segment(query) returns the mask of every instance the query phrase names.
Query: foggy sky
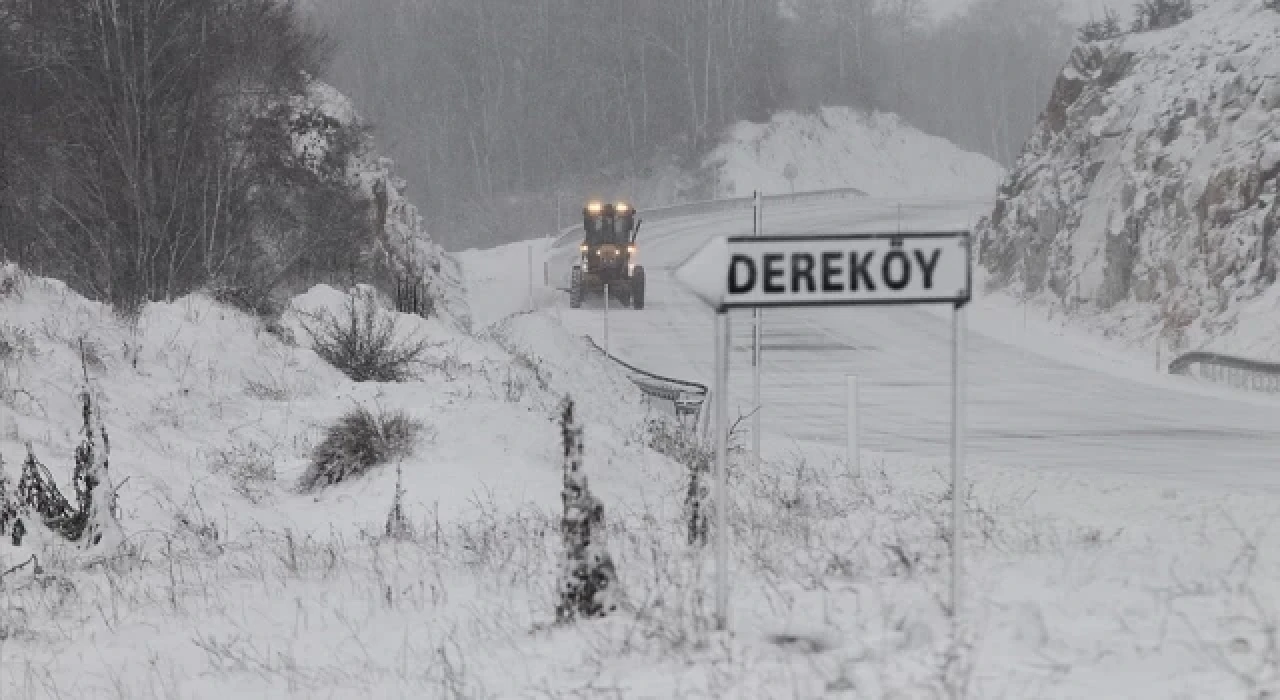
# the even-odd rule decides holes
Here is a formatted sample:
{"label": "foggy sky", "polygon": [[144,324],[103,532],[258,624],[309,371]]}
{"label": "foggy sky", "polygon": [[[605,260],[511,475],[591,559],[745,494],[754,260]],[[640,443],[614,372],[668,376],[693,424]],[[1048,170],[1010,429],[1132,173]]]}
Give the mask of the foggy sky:
{"label": "foggy sky", "polygon": [[[1131,13],[1132,6],[1136,0],[1061,0],[1065,17],[1074,22],[1083,22],[1093,17],[1100,17],[1107,8],[1113,9],[1123,18],[1127,18]],[[925,0],[937,17],[944,17],[955,14],[971,3],[972,0]]]}

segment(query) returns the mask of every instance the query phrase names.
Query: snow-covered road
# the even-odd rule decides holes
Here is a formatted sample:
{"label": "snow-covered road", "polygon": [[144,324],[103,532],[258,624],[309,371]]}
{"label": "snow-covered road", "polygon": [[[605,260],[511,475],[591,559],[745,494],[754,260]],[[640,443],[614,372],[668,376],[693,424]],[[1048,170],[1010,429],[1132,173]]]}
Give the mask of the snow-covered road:
{"label": "snow-covered road", "polygon": [[[1108,371],[1024,344],[1003,342],[973,326],[969,334],[967,448],[970,459],[1003,465],[1164,476],[1225,485],[1280,487],[1280,402],[1205,390],[1191,380]],[[768,446],[781,451],[790,439],[844,444],[844,374],[860,376],[863,445],[866,449],[942,456],[948,450],[950,391],[950,317],[938,309],[891,307],[771,311],[765,317],[762,414]],[[639,312],[619,308],[610,313],[610,346],[616,355],[658,373],[712,383],[712,312],[673,281],[670,270],[711,235],[750,233],[750,213],[737,212],[647,224],[640,241],[649,279],[647,308]],[[770,233],[891,230],[899,224],[897,207],[857,201],[767,211],[765,229]],[[743,414],[750,411],[750,311],[733,314],[732,400]],[[904,230],[965,226],[976,218],[974,205],[937,205],[903,210]],[[603,342],[602,315],[598,305],[578,310],[558,309],[567,327]]]}

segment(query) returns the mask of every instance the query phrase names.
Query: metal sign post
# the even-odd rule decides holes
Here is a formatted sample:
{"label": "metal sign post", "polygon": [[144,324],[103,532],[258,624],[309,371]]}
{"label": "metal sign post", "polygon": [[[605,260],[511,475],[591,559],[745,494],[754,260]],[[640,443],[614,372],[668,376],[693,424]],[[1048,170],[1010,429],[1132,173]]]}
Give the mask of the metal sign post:
{"label": "metal sign post", "polygon": [[964,341],[966,326],[965,310],[963,304],[958,304],[953,308],[952,397],[952,441],[951,450],[952,472],[952,555],[951,608],[953,624],[953,642],[959,643],[959,625],[962,588],[962,537],[964,530],[963,521],[966,492],[965,486],[963,441],[964,425],[964,366],[966,345]]}
{"label": "metal sign post", "polygon": [[[953,306],[952,483],[952,556],[951,609],[954,642],[959,643],[961,609],[965,483],[963,440],[965,306],[972,296],[972,251],[969,230],[954,232],[885,233],[779,236],[760,235],[713,238],[675,269],[675,279],[716,310],[716,401],[717,537],[716,620],[718,629],[728,629],[728,586],[727,477],[729,329],[728,310],[738,307],[751,309],[832,306],[948,304]],[[849,421],[851,464],[856,450],[856,384],[851,380]],[[759,372],[758,344],[752,357]]]}
{"label": "metal sign post", "polygon": [[605,283],[604,288],[603,313],[604,335],[604,348],[607,356],[609,353],[609,321],[608,317],[609,307],[609,285]]}
{"label": "metal sign post", "polygon": [[[758,470],[761,464],[761,434],[762,410],[761,395],[762,351],[762,310],[757,307],[752,309],[753,318],[752,335],[752,352],[753,386],[752,405],[754,409],[752,417],[752,468]],[[756,237],[762,234],[762,200],[761,191],[754,191],[753,232]]]}
{"label": "metal sign post", "polygon": [[716,314],[716,332],[715,380],[717,385],[715,406],[716,426],[716,491],[715,502],[716,534],[715,621],[717,630],[728,630],[728,499],[727,476],[728,388],[730,337],[729,315],[722,311]]}

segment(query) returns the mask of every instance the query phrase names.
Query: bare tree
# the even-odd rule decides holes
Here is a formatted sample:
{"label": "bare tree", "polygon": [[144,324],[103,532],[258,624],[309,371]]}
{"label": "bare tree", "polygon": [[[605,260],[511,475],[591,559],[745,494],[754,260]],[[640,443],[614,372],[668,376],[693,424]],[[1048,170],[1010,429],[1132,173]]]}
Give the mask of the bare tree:
{"label": "bare tree", "polygon": [[[0,157],[0,223],[6,240],[84,293],[128,308],[150,299],[171,298],[207,284],[271,285],[318,263],[301,258],[350,239],[365,240],[371,233],[345,168],[361,136],[298,111],[294,101],[308,90],[308,76],[322,69],[327,40],[307,27],[289,0],[0,0],[0,87],[7,98],[0,118],[12,126]],[[295,145],[302,134],[327,140],[334,160],[315,166],[298,162]]]}

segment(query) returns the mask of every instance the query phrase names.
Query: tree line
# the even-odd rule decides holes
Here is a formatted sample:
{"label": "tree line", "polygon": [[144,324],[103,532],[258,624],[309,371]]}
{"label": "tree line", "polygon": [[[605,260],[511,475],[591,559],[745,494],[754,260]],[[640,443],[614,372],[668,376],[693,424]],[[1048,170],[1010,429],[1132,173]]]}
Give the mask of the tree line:
{"label": "tree line", "polygon": [[341,45],[328,76],[365,111],[415,187],[411,194],[427,212],[438,235],[454,246],[527,237],[554,227],[553,190],[652,174],[662,163],[694,168],[728,125],[743,119],[762,121],[778,110],[838,105],[895,111],[919,127],[1010,164],[1033,125],[1071,43],[1073,29],[1059,16],[1054,0],[978,0],[967,13],[939,25],[928,22],[922,0],[540,0],[509,2],[496,0],[314,0],[315,14]]}
{"label": "tree line", "polygon": [[[359,128],[338,123],[318,109],[302,106],[309,78],[324,70],[331,43],[289,2],[281,0],[0,0],[0,255],[63,280],[82,293],[129,310],[148,300],[172,298],[204,286],[245,290],[261,298],[283,284],[316,275],[324,267],[347,263],[369,235],[367,202],[347,176],[347,159],[361,147]],[[319,160],[302,156],[297,144],[304,137],[326,144]]]}

